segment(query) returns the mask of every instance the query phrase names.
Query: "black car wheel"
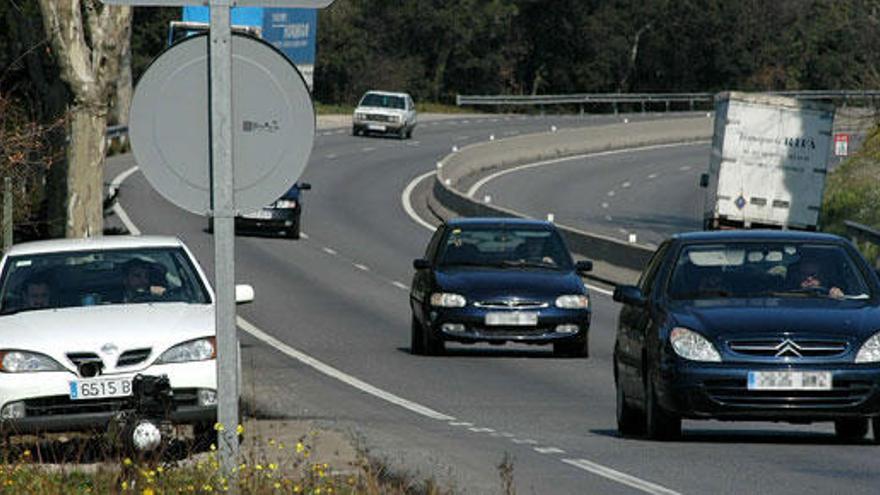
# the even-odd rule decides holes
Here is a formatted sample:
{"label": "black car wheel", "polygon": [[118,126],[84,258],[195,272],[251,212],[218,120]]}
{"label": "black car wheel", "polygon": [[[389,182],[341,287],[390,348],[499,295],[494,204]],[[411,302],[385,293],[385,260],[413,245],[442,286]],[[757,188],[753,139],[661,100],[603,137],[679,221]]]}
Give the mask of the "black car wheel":
{"label": "black car wheel", "polygon": [[420,347],[414,347],[422,349],[422,354],[435,356],[438,355],[442,355],[445,351],[445,342],[441,339],[434,336],[429,330],[419,323],[417,319],[413,316],[413,335],[420,334]]}
{"label": "black car wheel", "polygon": [[417,355],[422,355],[426,354],[423,331],[421,325],[418,321],[415,316],[412,316],[411,329],[411,353]]}
{"label": "black car wheel", "polygon": [[[834,422],[835,428],[835,433],[840,440],[851,441],[857,441],[863,439],[868,432],[869,423],[867,418],[849,418],[845,419],[837,420]],[[876,428],[874,434],[876,438]],[[874,424],[876,425],[876,419]]]}
{"label": "black car wheel", "polygon": [[407,139],[411,139],[412,137],[413,131],[413,127],[410,127],[407,132],[406,135]]}
{"label": "black car wheel", "polygon": [[639,410],[626,403],[626,397],[622,386],[618,383],[616,386],[616,407],[617,427],[618,431],[621,436],[629,436],[643,433],[645,425],[645,415]]}
{"label": "black car wheel", "polygon": [[399,131],[398,136],[400,140],[405,140],[407,137],[407,132],[405,124]]}
{"label": "black car wheel", "polygon": [[880,444],[880,417],[874,417],[872,419],[873,439],[875,444]]}
{"label": "black car wheel", "polygon": [[681,437],[681,419],[663,410],[657,400],[652,379],[649,377],[645,386],[645,399],[646,433],[649,438],[657,440],[673,440]]}
{"label": "black car wheel", "polygon": [[558,356],[577,357],[587,357],[589,353],[588,341],[584,339],[574,341],[554,343],[553,348],[554,355]]}

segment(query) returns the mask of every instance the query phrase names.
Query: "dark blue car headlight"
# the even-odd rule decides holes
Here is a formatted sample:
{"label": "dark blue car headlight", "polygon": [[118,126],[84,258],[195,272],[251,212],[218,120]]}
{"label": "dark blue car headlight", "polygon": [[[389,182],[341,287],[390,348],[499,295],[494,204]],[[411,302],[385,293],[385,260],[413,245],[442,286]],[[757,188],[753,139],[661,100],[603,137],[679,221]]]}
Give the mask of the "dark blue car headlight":
{"label": "dark blue car headlight", "polygon": [[868,339],[860,348],[855,359],[855,363],[873,363],[880,362],[880,333],[877,333]]}
{"label": "dark blue car headlight", "polygon": [[466,301],[465,297],[459,294],[451,293],[444,293],[433,293],[430,298],[430,305],[437,307],[458,308],[466,306]]}
{"label": "dark blue car headlight", "polygon": [[681,327],[676,327],[670,333],[669,339],[676,354],[685,359],[693,361],[710,362],[721,362],[721,356],[710,341],[698,333],[689,329]]}
{"label": "dark blue car headlight", "polygon": [[566,309],[589,309],[589,299],[586,295],[576,294],[572,294],[570,295],[563,295],[556,298],[555,305],[557,308]]}

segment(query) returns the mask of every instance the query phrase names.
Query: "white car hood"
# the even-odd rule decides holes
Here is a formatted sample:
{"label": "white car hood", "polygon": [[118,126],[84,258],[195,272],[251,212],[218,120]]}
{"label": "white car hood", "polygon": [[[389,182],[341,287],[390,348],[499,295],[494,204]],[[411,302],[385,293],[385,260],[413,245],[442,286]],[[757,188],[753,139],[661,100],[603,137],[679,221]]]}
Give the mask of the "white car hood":
{"label": "white car hood", "polygon": [[95,306],[29,311],[0,317],[0,349],[28,350],[48,355],[66,367],[74,369],[66,354],[87,352],[96,354],[104,359],[105,364],[115,363],[118,356],[127,350],[152,348],[148,363],[172,346],[196,338],[215,335],[214,306],[202,304],[168,303]]}
{"label": "white car hood", "polygon": [[405,115],[406,111],[402,109],[395,109],[384,107],[380,107],[362,106],[355,109],[356,113],[364,113],[377,114],[391,116],[400,116]]}

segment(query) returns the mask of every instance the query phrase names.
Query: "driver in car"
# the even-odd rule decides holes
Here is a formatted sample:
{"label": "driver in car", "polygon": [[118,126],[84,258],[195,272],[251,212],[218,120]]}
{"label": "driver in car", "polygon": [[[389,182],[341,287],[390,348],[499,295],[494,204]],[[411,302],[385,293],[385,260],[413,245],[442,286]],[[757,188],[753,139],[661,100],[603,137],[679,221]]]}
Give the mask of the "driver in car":
{"label": "driver in car", "polygon": [[800,289],[827,289],[828,296],[833,298],[840,299],[844,297],[844,293],[842,289],[833,285],[829,285],[828,277],[825,275],[823,267],[818,261],[808,259],[803,261],[799,265],[797,278]]}
{"label": "driver in car", "polygon": [[165,286],[152,280],[151,274],[155,269],[152,263],[138,259],[133,259],[125,263],[125,268],[123,280],[124,287],[123,294],[123,298],[125,302],[136,302],[158,298],[164,296],[167,290]]}

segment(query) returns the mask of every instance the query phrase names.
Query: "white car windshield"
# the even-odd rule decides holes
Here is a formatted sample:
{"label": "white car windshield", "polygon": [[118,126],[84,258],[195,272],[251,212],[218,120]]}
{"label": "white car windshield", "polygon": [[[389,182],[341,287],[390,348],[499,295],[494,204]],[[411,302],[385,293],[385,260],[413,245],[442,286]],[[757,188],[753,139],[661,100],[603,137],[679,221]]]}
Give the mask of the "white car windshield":
{"label": "white car windshield", "polygon": [[403,97],[373,93],[367,93],[360,102],[360,106],[400,109],[405,109],[405,102]]}
{"label": "white car windshield", "polygon": [[180,303],[205,304],[210,302],[209,294],[184,250],[179,248],[152,248],[84,251],[14,256],[7,260],[0,284],[0,314],[9,314],[22,311],[84,306],[143,303]]}

